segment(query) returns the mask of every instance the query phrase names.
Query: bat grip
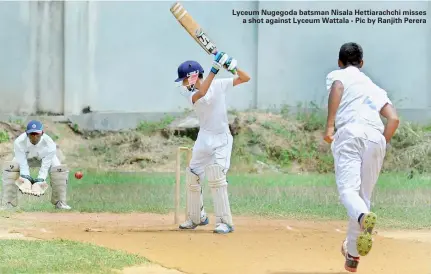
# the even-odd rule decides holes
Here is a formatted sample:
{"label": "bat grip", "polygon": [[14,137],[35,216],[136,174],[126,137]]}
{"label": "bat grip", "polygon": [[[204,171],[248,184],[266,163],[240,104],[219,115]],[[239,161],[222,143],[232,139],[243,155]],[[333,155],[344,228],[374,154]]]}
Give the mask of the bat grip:
{"label": "bat grip", "polygon": [[237,69],[236,69],[230,73],[233,75],[237,75]]}

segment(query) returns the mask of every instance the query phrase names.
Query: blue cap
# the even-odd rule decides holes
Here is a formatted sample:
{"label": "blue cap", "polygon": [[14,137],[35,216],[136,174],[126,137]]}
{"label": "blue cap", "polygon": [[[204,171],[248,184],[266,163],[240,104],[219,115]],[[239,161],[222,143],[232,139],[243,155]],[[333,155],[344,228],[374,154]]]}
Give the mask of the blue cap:
{"label": "blue cap", "polygon": [[184,61],[178,68],[178,77],[175,81],[175,82],[179,82],[188,77],[190,73],[197,72],[203,74],[204,72],[203,68],[202,67],[198,62],[194,61]]}
{"label": "blue cap", "polygon": [[39,134],[43,133],[43,126],[41,122],[40,121],[32,120],[27,124],[26,133],[39,133]]}

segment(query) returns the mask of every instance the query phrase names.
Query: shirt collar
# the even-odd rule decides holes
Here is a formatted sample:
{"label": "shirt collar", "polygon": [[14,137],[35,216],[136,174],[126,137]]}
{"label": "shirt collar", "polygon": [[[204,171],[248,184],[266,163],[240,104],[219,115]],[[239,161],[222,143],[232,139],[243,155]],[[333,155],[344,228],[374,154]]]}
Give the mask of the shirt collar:
{"label": "shirt collar", "polygon": [[357,67],[353,66],[348,66],[350,67],[346,67],[345,70],[350,71],[360,72],[359,71],[359,69]]}

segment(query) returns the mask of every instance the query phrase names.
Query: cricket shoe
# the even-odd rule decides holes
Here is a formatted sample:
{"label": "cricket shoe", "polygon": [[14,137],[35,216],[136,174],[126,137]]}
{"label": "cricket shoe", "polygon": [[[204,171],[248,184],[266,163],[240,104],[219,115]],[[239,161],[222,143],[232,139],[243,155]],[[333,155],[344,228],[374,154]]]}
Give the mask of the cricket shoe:
{"label": "cricket shoe", "polygon": [[72,208],[64,202],[60,201],[58,201],[55,205],[55,207],[56,209],[69,210]]}
{"label": "cricket shoe", "polygon": [[370,212],[364,215],[363,216],[361,220],[360,226],[362,231],[361,232],[356,241],[357,249],[360,256],[366,256],[370,251],[372,247],[373,243],[372,235],[374,227],[375,227],[377,219],[377,217],[375,213]]}
{"label": "cricket shoe", "polygon": [[353,272],[357,272],[358,265],[359,263],[360,257],[354,257],[350,255],[347,251],[347,241],[345,240],[342,245],[341,250],[342,255],[345,257],[345,263],[344,267],[346,271]]}
{"label": "cricket shoe", "polygon": [[220,223],[218,224],[217,224],[214,230],[214,233],[222,234],[226,234],[234,231],[234,227],[224,223]]}
{"label": "cricket shoe", "polygon": [[179,228],[182,229],[194,229],[198,226],[204,226],[208,224],[209,222],[209,221],[208,217],[204,217],[206,218],[200,220],[202,221],[198,224],[193,223],[190,219],[188,219],[183,223],[179,225]]}

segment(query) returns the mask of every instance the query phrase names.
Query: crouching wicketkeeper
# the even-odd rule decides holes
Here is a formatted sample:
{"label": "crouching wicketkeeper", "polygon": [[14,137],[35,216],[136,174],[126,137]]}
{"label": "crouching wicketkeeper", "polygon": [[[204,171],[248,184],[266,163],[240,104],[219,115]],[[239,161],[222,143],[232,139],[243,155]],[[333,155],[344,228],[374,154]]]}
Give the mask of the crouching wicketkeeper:
{"label": "crouching wicketkeeper", "polygon": [[[42,123],[38,121],[30,121],[27,126],[26,132],[22,133],[14,142],[14,156],[13,160],[4,162],[2,168],[2,207],[7,210],[18,206],[18,190],[25,194],[37,196],[43,195],[48,188],[48,184],[45,182],[49,172],[52,191],[51,202],[58,209],[72,209],[66,203],[66,195],[69,171],[66,165],[62,165],[59,159],[61,157],[55,143],[50,136],[44,133]],[[29,167],[40,167],[37,178],[31,178]]]}

